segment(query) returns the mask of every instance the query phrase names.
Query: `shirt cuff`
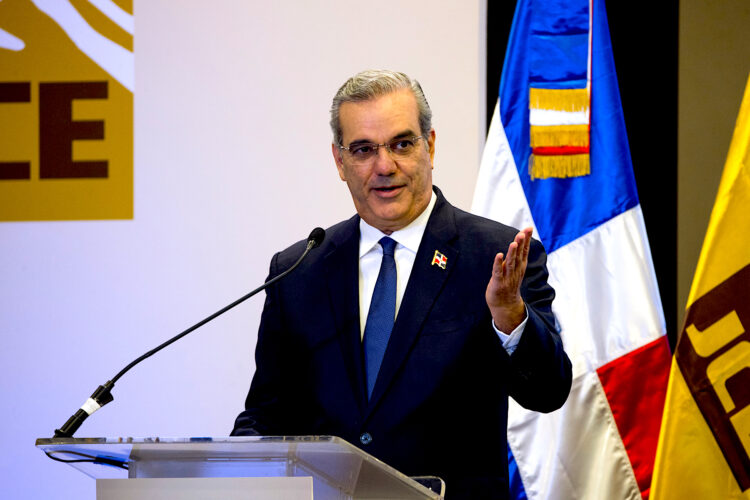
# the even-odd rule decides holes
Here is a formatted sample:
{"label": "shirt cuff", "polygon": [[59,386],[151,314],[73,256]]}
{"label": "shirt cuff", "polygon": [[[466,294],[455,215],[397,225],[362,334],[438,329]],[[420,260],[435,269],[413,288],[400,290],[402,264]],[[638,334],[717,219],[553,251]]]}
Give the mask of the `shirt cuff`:
{"label": "shirt cuff", "polygon": [[510,355],[514,352],[520,340],[528,319],[528,312],[526,309],[526,314],[524,319],[510,334],[500,331],[495,325],[493,320],[491,320],[492,327],[500,339],[505,350]]}

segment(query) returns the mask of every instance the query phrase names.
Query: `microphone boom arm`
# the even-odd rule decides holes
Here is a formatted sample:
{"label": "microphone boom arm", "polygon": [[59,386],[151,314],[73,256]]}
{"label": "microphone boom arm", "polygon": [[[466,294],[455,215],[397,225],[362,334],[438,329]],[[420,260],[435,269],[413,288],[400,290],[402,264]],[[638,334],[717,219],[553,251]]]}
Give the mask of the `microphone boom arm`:
{"label": "microphone boom arm", "polygon": [[136,365],[185,336],[245,301],[264,289],[280,280],[293,271],[302,261],[312,249],[320,245],[326,233],[320,228],[315,228],[308,237],[306,249],[300,257],[290,268],[266,282],[262,285],[219,310],[134,360],[103,385],[99,386],[83,405],[69,418],[61,428],[55,430],[54,438],[72,438],[85,419],[100,408],[113,400],[111,390],[120,377]]}

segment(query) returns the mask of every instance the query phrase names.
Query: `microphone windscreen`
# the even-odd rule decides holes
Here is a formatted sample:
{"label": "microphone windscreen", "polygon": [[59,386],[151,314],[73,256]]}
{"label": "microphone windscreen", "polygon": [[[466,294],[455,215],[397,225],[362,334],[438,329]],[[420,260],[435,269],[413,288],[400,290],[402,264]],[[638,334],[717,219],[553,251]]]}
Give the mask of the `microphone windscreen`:
{"label": "microphone windscreen", "polygon": [[325,237],[325,232],[321,227],[317,227],[312,230],[308,238],[308,243],[312,242],[313,244],[311,248],[315,248],[319,246],[323,241]]}

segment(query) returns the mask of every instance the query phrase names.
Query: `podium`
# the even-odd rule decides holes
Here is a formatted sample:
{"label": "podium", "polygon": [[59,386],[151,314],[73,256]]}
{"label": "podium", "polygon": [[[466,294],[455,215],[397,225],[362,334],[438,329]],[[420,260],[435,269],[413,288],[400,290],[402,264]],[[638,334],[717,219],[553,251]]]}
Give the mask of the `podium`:
{"label": "podium", "polygon": [[194,499],[321,500],[365,499],[370,500],[403,499],[443,499],[444,483],[435,477],[410,478],[338,437],[328,436],[276,437],[251,436],[246,437],[196,438],[63,438],[37,439],[36,446],[53,459],[64,462],[97,480],[97,500],[146,499],[166,498],[184,500]]}

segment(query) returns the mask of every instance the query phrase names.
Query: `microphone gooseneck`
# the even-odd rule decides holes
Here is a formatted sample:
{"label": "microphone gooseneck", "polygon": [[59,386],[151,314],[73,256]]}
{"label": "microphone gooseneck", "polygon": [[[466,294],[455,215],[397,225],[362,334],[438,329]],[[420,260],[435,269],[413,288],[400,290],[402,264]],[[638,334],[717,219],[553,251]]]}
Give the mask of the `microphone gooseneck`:
{"label": "microphone gooseneck", "polygon": [[103,385],[100,385],[81,407],[66,422],[61,428],[55,430],[54,438],[71,438],[86,418],[114,399],[110,391],[119,379],[134,366],[195,330],[238,305],[264,289],[285,277],[297,267],[312,249],[320,245],[325,237],[325,231],[321,228],[317,227],[308,235],[306,248],[297,261],[288,269],[242,297],[207,317],[133,361]]}

